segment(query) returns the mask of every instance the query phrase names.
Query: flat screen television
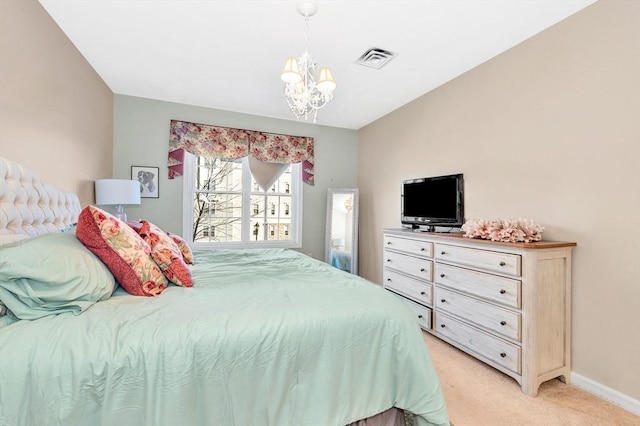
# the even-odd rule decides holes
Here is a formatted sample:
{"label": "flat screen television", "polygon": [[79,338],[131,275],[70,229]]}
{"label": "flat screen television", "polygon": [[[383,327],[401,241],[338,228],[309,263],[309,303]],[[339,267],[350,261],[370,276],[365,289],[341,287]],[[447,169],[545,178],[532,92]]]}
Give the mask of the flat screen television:
{"label": "flat screen television", "polygon": [[425,226],[427,231],[435,231],[435,226],[458,227],[464,225],[464,185],[463,174],[448,175],[404,180],[402,184],[401,203],[402,207],[401,220],[403,226],[422,230]]}

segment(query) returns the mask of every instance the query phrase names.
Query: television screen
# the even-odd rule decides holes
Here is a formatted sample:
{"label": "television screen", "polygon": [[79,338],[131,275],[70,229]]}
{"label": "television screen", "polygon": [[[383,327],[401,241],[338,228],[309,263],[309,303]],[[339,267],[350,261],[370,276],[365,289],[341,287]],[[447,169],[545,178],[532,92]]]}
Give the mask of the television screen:
{"label": "television screen", "polygon": [[462,174],[407,180],[403,181],[402,196],[402,223],[433,225],[441,224],[450,225],[461,225],[463,221],[463,187]]}

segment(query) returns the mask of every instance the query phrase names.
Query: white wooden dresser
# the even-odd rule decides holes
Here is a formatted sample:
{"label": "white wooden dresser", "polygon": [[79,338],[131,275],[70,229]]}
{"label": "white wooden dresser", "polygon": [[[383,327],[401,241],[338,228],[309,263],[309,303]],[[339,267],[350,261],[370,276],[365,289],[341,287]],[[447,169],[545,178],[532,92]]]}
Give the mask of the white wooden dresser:
{"label": "white wooden dresser", "polygon": [[576,243],[570,242],[544,241],[532,243],[504,243],[465,238],[461,234],[429,233],[400,229],[384,229],[383,286],[406,302],[416,314],[417,321],[423,329],[516,379],[526,395],[535,396],[541,383],[559,377],[568,383],[570,379],[571,355],[571,252]]}

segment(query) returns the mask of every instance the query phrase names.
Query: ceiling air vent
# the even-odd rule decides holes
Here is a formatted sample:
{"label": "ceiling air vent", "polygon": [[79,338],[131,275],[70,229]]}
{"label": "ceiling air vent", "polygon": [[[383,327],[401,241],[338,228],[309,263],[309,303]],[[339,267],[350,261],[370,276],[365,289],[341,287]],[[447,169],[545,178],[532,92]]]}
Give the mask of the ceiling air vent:
{"label": "ceiling air vent", "polygon": [[389,51],[377,48],[370,48],[360,57],[356,61],[356,63],[364,66],[376,69],[380,69],[381,68],[394,57],[393,53]]}

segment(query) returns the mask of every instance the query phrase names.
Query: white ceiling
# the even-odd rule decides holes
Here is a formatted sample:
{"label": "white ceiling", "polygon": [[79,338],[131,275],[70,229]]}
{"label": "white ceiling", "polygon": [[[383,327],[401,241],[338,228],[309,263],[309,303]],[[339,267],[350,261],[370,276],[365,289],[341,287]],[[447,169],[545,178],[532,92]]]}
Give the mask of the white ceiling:
{"label": "white ceiling", "polygon": [[[39,0],[44,7],[114,93],[188,104],[291,120],[296,120],[287,107],[279,74],[287,56],[299,56],[304,49],[304,18],[297,13],[295,1],[148,0]],[[501,0],[345,1],[319,0],[317,13],[309,21],[309,50],[319,67],[330,66],[338,85],[333,101],[318,113],[318,124],[354,129],[358,129],[495,56],[594,2],[596,0]],[[388,50],[398,55],[379,71],[358,65],[353,62],[372,46]]]}

